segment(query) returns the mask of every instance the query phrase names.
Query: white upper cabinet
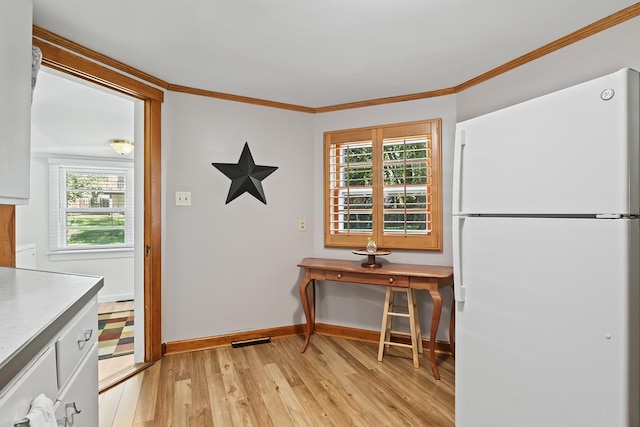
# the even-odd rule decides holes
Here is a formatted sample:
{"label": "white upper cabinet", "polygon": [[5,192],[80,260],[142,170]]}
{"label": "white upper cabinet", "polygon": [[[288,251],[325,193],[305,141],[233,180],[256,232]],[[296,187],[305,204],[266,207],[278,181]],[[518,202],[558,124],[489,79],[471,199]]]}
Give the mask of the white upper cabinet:
{"label": "white upper cabinet", "polygon": [[31,78],[32,0],[1,0],[0,5],[0,204],[27,204],[29,198],[31,90]]}

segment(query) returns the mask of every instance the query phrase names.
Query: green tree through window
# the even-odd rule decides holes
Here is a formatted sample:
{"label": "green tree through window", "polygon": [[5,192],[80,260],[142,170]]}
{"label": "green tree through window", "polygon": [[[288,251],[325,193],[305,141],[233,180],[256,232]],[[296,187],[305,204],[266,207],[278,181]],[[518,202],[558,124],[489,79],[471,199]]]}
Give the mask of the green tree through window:
{"label": "green tree through window", "polygon": [[325,133],[325,183],[327,190],[325,197],[325,246],[350,246],[363,245],[368,237],[374,237],[379,247],[417,249],[441,249],[440,164],[440,119],[426,121]]}
{"label": "green tree through window", "polygon": [[50,165],[51,177],[56,180],[51,182],[52,196],[56,199],[58,208],[51,213],[56,217],[51,221],[57,228],[51,236],[51,250],[72,250],[125,247],[133,247],[133,197],[132,193],[133,179],[132,167],[97,167],[66,165],[55,162]]}

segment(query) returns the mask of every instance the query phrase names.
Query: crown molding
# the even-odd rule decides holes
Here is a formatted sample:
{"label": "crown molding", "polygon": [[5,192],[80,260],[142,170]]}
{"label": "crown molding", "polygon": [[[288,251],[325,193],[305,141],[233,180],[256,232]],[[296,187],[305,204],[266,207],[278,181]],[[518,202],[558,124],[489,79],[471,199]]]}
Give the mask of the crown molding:
{"label": "crown molding", "polygon": [[453,87],[411,94],[371,99],[354,102],[318,107],[309,107],[201,89],[170,83],[74,42],[42,28],[34,25],[33,32],[34,37],[49,42],[90,59],[118,70],[167,90],[275,108],[314,114],[423,99],[456,94],[558,50],[636,17],[640,16],[640,2],[612,14],[563,37]]}

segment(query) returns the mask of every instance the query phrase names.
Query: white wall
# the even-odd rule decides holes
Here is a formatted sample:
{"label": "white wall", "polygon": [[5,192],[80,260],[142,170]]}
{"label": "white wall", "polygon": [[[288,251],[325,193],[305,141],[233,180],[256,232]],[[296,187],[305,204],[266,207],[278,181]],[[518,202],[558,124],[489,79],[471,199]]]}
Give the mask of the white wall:
{"label": "white wall", "polygon": [[133,298],[133,270],[134,264],[132,251],[110,258],[89,259],[80,256],[62,261],[51,261],[47,253],[49,246],[48,236],[49,210],[48,202],[49,198],[48,156],[35,154],[31,158],[31,197],[28,205],[16,206],[16,246],[33,243],[37,244],[36,268],[40,270],[104,276],[105,287],[98,293],[99,301],[111,301]]}
{"label": "white wall", "polygon": [[[163,342],[303,323],[297,285],[301,273],[295,265],[306,256],[356,259],[349,249],[328,249],[323,247],[323,194],[322,135],[323,131],[442,117],[444,249],[443,253],[396,251],[385,259],[395,262],[451,265],[451,194],[453,146],[455,122],[524,100],[628,66],[640,69],[640,50],[636,47],[640,36],[640,18],[636,18],[472,88],[457,95],[313,115],[172,92],[167,92],[163,108]],[[375,330],[380,328],[384,289],[365,285],[346,285],[328,282],[318,285],[317,322]],[[263,182],[267,206],[247,193],[225,206],[230,180],[212,166],[212,162],[237,163],[245,140],[249,143],[257,164],[279,166],[278,170]],[[439,340],[446,340],[451,291],[445,290]],[[177,207],[173,204],[175,191],[191,191],[193,202],[191,207]],[[432,304],[425,292],[420,297],[422,323],[428,326]],[[309,232],[297,232],[298,218],[306,218]]]}
{"label": "white wall", "polygon": [[[48,206],[49,194],[48,157],[90,158],[94,160],[124,161],[122,156],[117,154],[106,142],[113,137],[132,139],[134,128],[134,107],[136,103],[133,99],[43,66],[38,75],[31,108],[31,175],[29,204],[16,207],[16,246],[37,243],[36,269],[103,276],[105,285],[98,294],[99,301],[111,301],[134,298],[133,251],[107,256],[98,254],[99,258],[76,255],[65,256],[65,261],[51,261],[47,253],[49,249]],[[123,158],[130,162],[133,154]],[[140,153],[143,147],[139,144]]]}
{"label": "white wall", "polygon": [[640,71],[640,16],[594,35],[546,56],[524,65],[481,84],[457,94],[457,111],[459,120],[463,120],[579,83],[628,67]]}
{"label": "white wall", "polygon": [[[312,127],[313,115],[172,92],[167,92],[163,107],[163,166],[166,179],[163,252],[163,342],[303,323],[297,285],[299,270],[296,265],[302,257],[313,253],[313,183],[314,157]],[[280,168],[262,182],[267,205],[247,193],[225,205],[231,181],[210,163],[237,163],[245,142],[248,142],[256,164]],[[190,191],[192,196],[192,206],[175,207],[175,191]],[[298,232],[298,218],[307,218],[309,231]]]}
{"label": "white wall", "polygon": [[[451,234],[451,205],[453,149],[456,116],[456,108],[454,95],[435,98],[332,112],[316,115],[314,119],[314,167],[313,171],[314,193],[314,256],[320,257],[359,260],[363,258],[355,255],[347,248],[324,248],[323,212],[324,208],[323,189],[323,133],[327,131],[438,118],[442,118],[443,248],[443,252],[407,251],[395,250],[383,259],[391,262],[412,263],[435,265],[452,265]],[[372,330],[379,330],[382,317],[385,289],[381,287],[330,282],[324,282],[317,287],[317,321],[332,324]],[[443,289],[443,310],[438,339],[448,341],[448,322],[453,293],[448,289]],[[422,325],[430,325],[432,306],[431,299],[427,292],[419,292],[418,296]],[[428,329],[424,328],[423,336],[428,338]]]}

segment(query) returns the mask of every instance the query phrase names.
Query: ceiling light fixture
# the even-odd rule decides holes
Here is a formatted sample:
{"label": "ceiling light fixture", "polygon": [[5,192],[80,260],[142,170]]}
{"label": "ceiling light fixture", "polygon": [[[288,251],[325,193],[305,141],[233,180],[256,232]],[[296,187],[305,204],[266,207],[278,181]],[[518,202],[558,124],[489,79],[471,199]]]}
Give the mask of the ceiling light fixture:
{"label": "ceiling light fixture", "polygon": [[108,141],[110,145],[118,154],[125,155],[131,153],[134,149],[134,144],[132,141],[121,139],[113,139]]}

